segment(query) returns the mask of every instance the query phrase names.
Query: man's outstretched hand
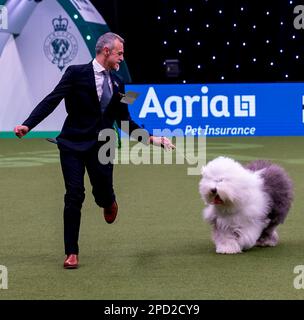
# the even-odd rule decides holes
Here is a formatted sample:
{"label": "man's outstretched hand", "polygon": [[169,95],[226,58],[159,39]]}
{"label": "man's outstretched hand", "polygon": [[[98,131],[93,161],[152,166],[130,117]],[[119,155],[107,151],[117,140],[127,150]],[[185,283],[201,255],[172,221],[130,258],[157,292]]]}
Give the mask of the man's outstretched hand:
{"label": "man's outstretched hand", "polygon": [[21,138],[26,135],[29,131],[29,128],[27,126],[21,125],[17,125],[14,129],[14,131],[17,137]]}
{"label": "man's outstretched hand", "polygon": [[150,143],[152,143],[154,145],[163,147],[166,151],[169,151],[176,148],[168,138],[164,137],[150,136]]}

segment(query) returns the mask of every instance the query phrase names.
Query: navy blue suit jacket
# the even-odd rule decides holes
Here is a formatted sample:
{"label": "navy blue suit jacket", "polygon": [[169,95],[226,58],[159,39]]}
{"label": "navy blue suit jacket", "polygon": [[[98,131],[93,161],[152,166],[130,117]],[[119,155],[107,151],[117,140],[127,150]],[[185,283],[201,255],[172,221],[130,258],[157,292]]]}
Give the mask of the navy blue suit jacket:
{"label": "navy blue suit jacket", "polygon": [[111,73],[111,78],[113,86],[113,95],[109,104],[102,115],[95,82],[93,66],[92,61],[88,64],[82,65],[72,65],[67,68],[62,78],[53,91],[40,102],[24,122],[23,125],[27,126],[30,130],[40,123],[44,119],[58,106],[62,99],[65,99],[66,110],[68,114],[63,126],[61,132],[57,138],[59,149],[70,149],[78,151],[83,151],[87,150],[97,143],[100,130],[107,128],[112,128],[115,120],[120,127],[120,121],[129,121],[130,132],[136,129],[140,128],[130,117],[128,109],[128,105],[120,102],[121,96],[124,92],[124,85],[118,76]]}

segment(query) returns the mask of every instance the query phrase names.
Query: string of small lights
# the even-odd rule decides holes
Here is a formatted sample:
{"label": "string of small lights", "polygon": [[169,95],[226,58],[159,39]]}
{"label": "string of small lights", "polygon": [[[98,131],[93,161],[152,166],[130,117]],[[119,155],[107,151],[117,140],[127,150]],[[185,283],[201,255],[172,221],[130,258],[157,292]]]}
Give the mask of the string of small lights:
{"label": "string of small lights", "polygon": [[281,0],[272,1],[246,0],[197,0],[177,1],[165,1],[158,7],[159,11],[154,18],[154,24],[155,32],[158,36],[158,47],[154,49],[161,58],[159,68],[166,69],[168,60],[178,64],[178,72],[166,80],[170,82],[192,83],[209,82],[265,82],[288,81],[304,81],[301,70],[304,66],[304,29],[296,29],[294,25],[295,14],[293,9],[298,5],[304,5],[301,1]]}

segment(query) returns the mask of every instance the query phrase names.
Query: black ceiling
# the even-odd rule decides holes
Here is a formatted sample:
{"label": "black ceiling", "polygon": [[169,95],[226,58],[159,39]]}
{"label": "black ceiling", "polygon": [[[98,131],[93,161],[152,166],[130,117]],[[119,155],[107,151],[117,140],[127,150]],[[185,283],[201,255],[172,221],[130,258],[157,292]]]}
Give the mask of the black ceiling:
{"label": "black ceiling", "polygon": [[[149,2],[137,0],[115,0],[111,1],[101,0],[91,0],[95,7],[99,10],[113,32],[117,32],[126,39],[125,52],[125,57],[134,83],[164,83],[241,82],[263,82],[304,81],[302,72],[304,65],[304,29],[297,30],[294,26],[294,20],[296,16],[293,9],[298,5],[302,5],[301,1],[279,0],[266,0],[262,1],[252,0],[189,0],[185,1],[165,0],[154,0]],[[168,59],[177,59],[179,64],[180,74],[176,77],[168,77],[164,63]]]}

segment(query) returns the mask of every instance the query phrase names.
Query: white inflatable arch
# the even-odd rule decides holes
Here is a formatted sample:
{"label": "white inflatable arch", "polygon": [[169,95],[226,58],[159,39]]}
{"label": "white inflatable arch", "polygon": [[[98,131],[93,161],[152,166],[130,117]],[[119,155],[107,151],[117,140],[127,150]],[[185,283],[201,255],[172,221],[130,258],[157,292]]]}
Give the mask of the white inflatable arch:
{"label": "white inflatable arch", "polygon": [[[89,0],[9,0],[5,1],[0,0],[0,130],[0,137],[5,138],[14,136],[12,131],[16,124],[20,124],[24,121],[33,109],[56,85],[69,65],[87,63],[95,56],[95,45],[99,36],[110,30],[105,21]],[[42,137],[56,136],[61,128],[66,115],[63,101],[55,111],[32,131],[29,136]],[[130,81],[130,76],[125,62],[119,72],[126,82]]]}

